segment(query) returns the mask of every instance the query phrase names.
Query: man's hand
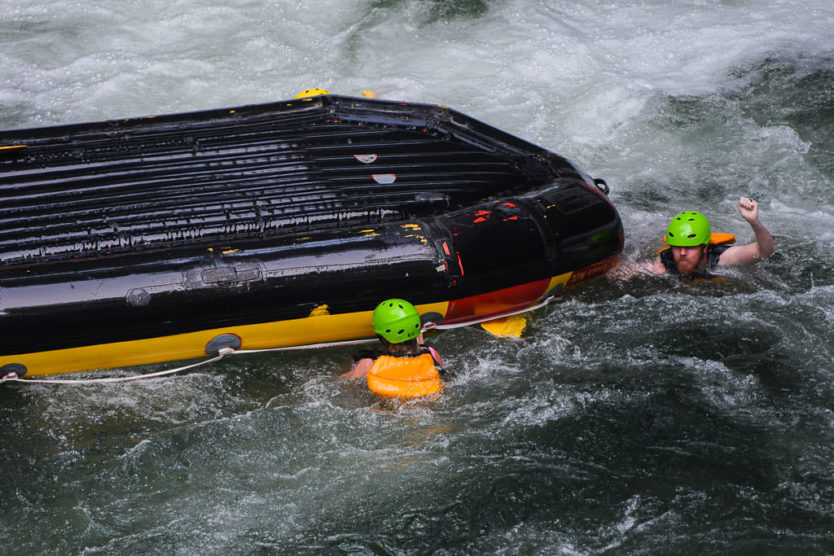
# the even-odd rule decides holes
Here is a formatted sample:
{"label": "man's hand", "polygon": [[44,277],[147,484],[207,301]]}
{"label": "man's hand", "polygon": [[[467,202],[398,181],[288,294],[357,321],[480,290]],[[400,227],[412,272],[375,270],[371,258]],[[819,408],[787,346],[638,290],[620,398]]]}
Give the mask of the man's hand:
{"label": "man's hand", "polygon": [[748,264],[757,262],[771,255],[775,250],[775,243],[770,233],[758,219],[758,203],[750,198],[741,197],[738,208],[740,214],[750,225],[756,237],[756,242],[745,245],[734,245],[721,254],[718,263],[719,265]]}
{"label": "man's hand", "polygon": [[739,201],[738,209],[741,216],[749,223],[754,222],[758,220],[758,205],[756,201],[750,198],[741,197]]}

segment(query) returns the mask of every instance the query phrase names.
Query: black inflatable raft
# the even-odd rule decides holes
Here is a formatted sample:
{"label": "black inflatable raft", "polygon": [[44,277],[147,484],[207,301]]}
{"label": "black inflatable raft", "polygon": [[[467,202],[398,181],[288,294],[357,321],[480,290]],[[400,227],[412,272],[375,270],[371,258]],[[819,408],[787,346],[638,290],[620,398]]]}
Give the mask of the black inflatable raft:
{"label": "black inflatable raft", "polygon": [[615,264],[623,246],[622,223],[600,179],[596,183],[568,160],[445,107],[329,95],[257,106],[76,125],[0,132],[0,372],[30,376],[194,358],[225,345],[255,349],[371,337],[370,312],[382,298],[403,297],[447,323],[465,323],[522,310],[604,273]]}

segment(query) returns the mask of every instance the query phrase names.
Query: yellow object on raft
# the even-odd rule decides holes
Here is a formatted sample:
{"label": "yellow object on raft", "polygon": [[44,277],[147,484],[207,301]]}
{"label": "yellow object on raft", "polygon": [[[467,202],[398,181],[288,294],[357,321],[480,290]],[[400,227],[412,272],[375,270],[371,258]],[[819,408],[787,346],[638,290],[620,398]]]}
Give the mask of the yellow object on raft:
{"label": "yellow object on raft", "polygon": [[[309,98],[322,95],[327,95],[331,94],[328,90],[320,88],[311,88],[303,90],[294,96],[295,99]],[[374,91],[368,90],[363,90],[362,95],[367,98],[376,98]]]}
{"label": "yellow object on raft", "polygon": [[388,397],[405,398],[412,398],[426,396],[436,393],[442,389],[440,377],[433,358],[429,352],[415,357],[398,357],[387,355],[382,355],[377,358],[367,375],[368,388],[375,393]]}
{"label": "yellow object on raft", "polygon": [[295,95],[295,99],[314,97],[314,96],[327,95],[331,94],[330,92],[324,89],[320,88],[310,88],[302,91]]}
{"label": "yellow object on raft", "polygon": [[494,335],[500,337],[511,337],[520,338],[527,324],[527,320],[525,315],[513,315],[481,323],[482,328]]}

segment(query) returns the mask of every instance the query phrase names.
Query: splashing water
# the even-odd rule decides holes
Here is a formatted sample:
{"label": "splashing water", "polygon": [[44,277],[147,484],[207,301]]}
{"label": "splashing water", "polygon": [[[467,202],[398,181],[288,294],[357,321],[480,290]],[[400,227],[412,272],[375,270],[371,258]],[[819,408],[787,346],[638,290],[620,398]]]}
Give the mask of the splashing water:
{"label": "splashing water", "polygon": [[16,385],[0,389],[0,451],[7,475],[0,488],[0,546],[10,553],[428,553],[773,553],[829,554],[834,544],[834,497],[831,485],[834,438],[834,263],[834,44],[834,8],[828,0],[558,2],[507,0],[320,0],[312,3],[203,1],[5,3],[0,21],[0,127],[6,129],[157,114],[280,100],[313,86],[348,95],[371,89],[381,97],[447,105],[569,157],[609,183],[626,227],[626,260],[651,259],[670,216],[687,208],[708,213],[715,229],[733,233],[746,243],[753,235],[734,209],[739,195],[759,199],[762,219],[776,237],[778,253],[755,267],[731,269],[721,283],[683,284],[656,277],[604,278],[531,315],[521,340],[497,339],[474,327],[445,332],[431,339],[458,374],[440,399],[397,405],[375,399],[358,384],[335,377],[351,358],[348,350],[236,357],[192,374],[151,382],[66,389]]}

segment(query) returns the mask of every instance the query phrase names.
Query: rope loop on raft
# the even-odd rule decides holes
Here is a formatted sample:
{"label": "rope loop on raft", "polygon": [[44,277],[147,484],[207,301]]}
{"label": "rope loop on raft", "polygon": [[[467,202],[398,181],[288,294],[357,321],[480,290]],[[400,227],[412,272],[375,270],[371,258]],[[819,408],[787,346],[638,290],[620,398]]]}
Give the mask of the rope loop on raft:
{"label": "rope loop on raft", "polygon": [[[12,372],[0,377],[0,385],[9,382],[13,382],[25,384],[80,385],[112,383],[126,383],[165,376],[189,370],[216,362],[230,355],[235,355],[274,352],[295,351],[353,345],[358,345],[376,342],[376,338],[362,339],[323,343],[250,350],[227,347],[220,348],[215,356],[205,360],[172,369],[140,375],[123,377],[112,377],[89,379],[30,379],[22,378],[16,373]],[[547,305],[556,296],[549,296],[537,304],[523,309],[496,314],[477,320],[463,323],[441,324],[431,321],[423,322],[422,331],[453,329],[507,317],[535,310]]]}

